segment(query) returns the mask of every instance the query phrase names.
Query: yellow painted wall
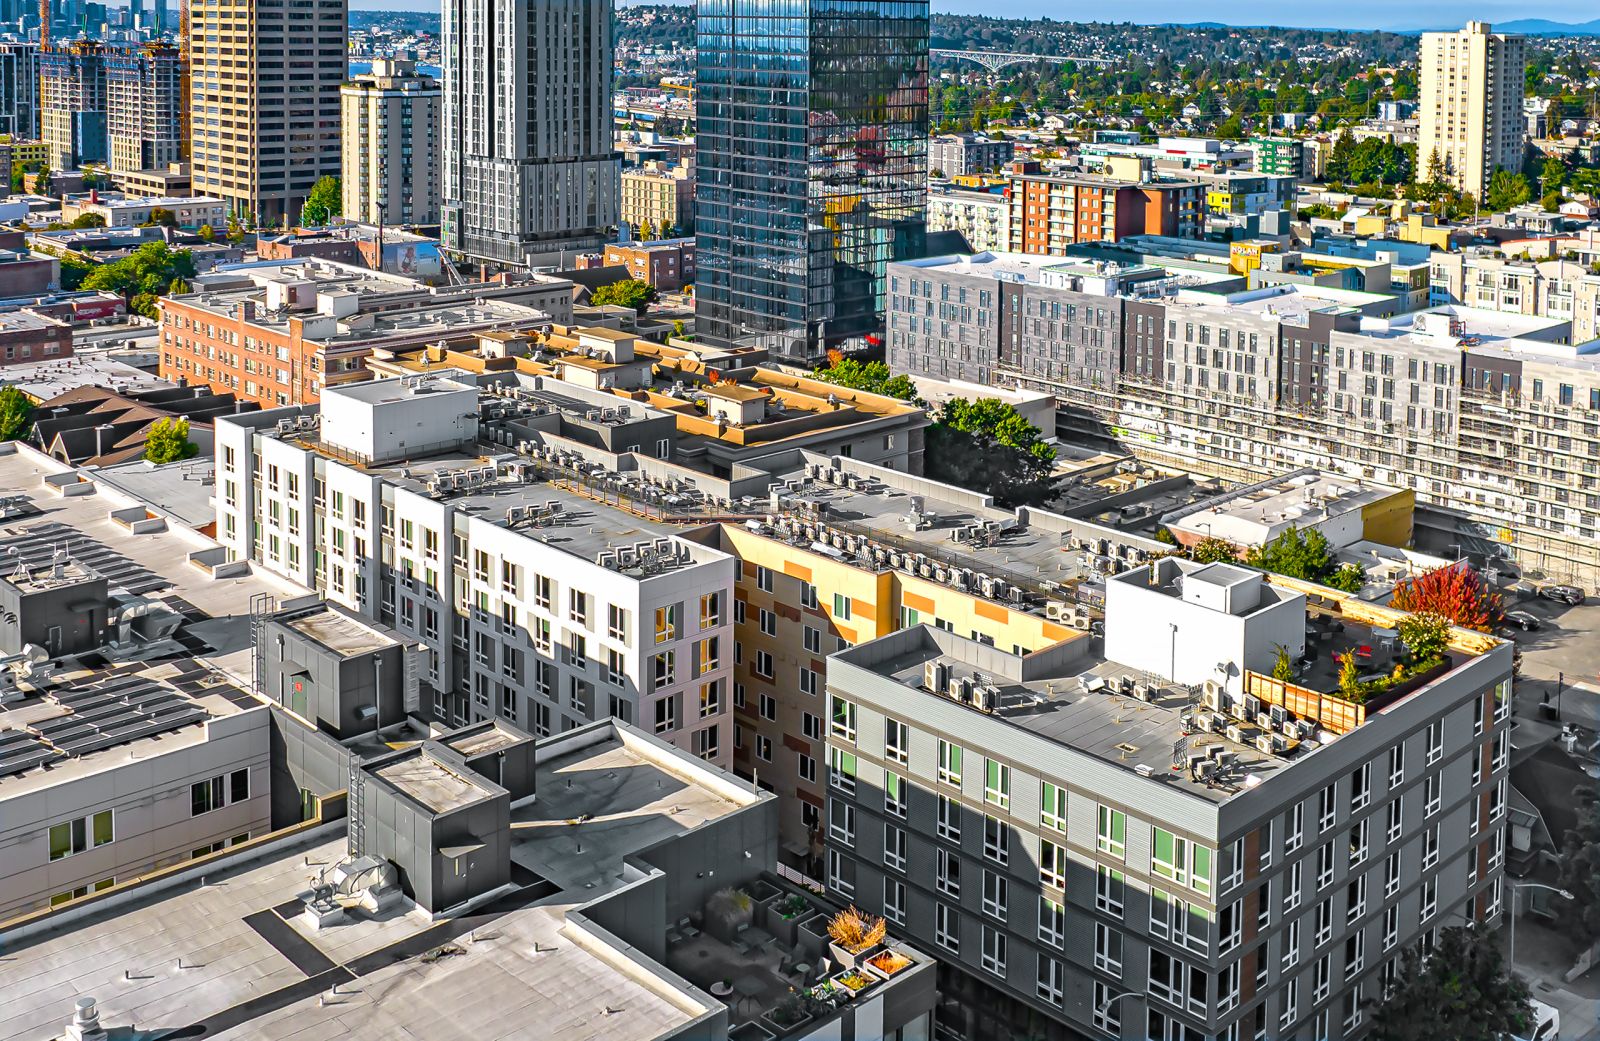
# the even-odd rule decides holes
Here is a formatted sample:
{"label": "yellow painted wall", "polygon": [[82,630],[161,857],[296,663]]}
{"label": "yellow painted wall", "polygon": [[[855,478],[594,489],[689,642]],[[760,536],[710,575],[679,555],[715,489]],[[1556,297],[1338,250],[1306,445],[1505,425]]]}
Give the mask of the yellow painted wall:
{"label": "yellow painted wall", "polygon": [[1410,546],[1413,538],[1415,492],[1409,489],[1402,489],[1383,499],[1362,508],[1363,536],[1366,540],[1390,546],[1401,547]]}

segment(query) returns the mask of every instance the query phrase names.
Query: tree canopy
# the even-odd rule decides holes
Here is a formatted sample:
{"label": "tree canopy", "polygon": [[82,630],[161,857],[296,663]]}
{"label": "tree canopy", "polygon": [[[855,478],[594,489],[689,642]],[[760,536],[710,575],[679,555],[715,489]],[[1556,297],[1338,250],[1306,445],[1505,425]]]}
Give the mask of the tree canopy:
{"label": "tree canopy", "polygon": [[319,179],[313,186],[301,211],[301,224],[308,227],[326,224],[342,213],[342,191],[341,180],[338,176],[328,175]]}
{"label": "tree canopy", "polygon": [[195,457],[199,451],[199,446],[189,440],[190,425],[186,418],[169,418],[160,419],[152,425],[147,435],[144,458],[151,463],[159,464]]}
{"label": "tree canopy", "polygon": [[1528,986],[1508,970],[1493,932],[1476,925],[1444,927],[1431,952],[1416,944],[1404,952],[1396,981],[1386,994],[1365,1003],[1371,1014],[1371,1037],[1377,1041],[1498,1041],[1512,1034],[1525,1036],[1532,1019]]}
{"label": "tree canopy", "polygon": [[955,398],[944,403],[936,423],[928,430],[924,470],[936,480],[982,491],[993,496],[998,504],[1007,507],[1041,502],[1051,491],[1055,449],[1041,439],[1041,430],[1020,416],[1012,406],[992,397],[972,401]]}
{"label": "tree canopy", "polygon": [[885,363],[878,361],[863,363],[855,359],[841,357],[836,354],[830,354],[831,365],[814,372],[816,378],[838,385],[871,393],[886,395],[905,401],[917,400],[916,386],[909,377],[903,374],[893,375]]}
{"label": "tree canopy", "polygon": [[596,288],[591,295],[591,303],[597,306],[620,306],[632,308],[639,314],[644,314],[648,309],[649,305],[657,299],[658,293],[654,286],[642,280],[634,279],[626,279]]}
{"label": "tree canopy", "polygon": [[34,408],[33,402],[16,386],[7,386],[0,389],[0,441],[14,441],[27,438],[31,434]]}
{"label": "tree canopy", "polygon": [[94,268],[82,279],[81,288],[106,291],[121,294],[131,310],[148,318],[158,319],[160,314],[155,301],[169,293],[186,291],[188,280],[195,276],[196,269],[192,254],[186,249],[173,250],[163,240],[143,244],[126,258]]}
{"label": "tree canopy", "polygon": [[1567,830],[1563,838],[1560,886],[1571,894],[1571,899],[1558,898],[1555,905],[1561,926],[1568,934],[1581,943],[1587,943],[1600,934],[1600,792],[1592,785],[1582,785],[1575,789],[1573,795],[1577,809],[1576,827]]}
{"label": "tree canopy", "polygon": [[1441,567],[1396,584],[1390,606],[1406,611],[1438,615],[1456,625],[1480,631],[1489,631],[1499,620],[1502,614],[1501,597],[1492,591],[1476,570],[1463,564],[1458,566]]}

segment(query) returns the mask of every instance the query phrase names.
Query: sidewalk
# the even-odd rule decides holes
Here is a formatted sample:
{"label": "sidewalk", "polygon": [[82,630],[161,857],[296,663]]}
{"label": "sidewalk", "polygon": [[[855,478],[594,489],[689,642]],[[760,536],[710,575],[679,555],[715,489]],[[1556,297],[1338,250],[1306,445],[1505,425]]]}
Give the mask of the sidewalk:
{"label": "sidewalk", "polygon": [[[1600,968],[1595,968],[1568,984],[1562,978],[1575,961],[1577,946],[1569,938],[1546,925],[1541,919],[1524,915],[1516,922],[1516,970],[1528,983],[1532,997],[1557,1009],[1561,1017],[1561,1041],[1600,1041]],[[1510,930],[1508,921],[1499,934],[1503,945],[1509,945]],[[1525,892],[1523,898],[1525,902],[1533,893]]]}

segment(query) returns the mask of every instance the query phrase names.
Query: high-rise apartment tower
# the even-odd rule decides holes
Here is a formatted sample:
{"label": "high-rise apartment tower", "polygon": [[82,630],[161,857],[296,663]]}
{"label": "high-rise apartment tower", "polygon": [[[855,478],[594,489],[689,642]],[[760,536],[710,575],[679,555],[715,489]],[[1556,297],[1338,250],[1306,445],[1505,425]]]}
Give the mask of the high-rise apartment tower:
{"label": "high-rise apartment tower", "polygon": [[150,43],[135,51],[114,54],[106,58],[106,76],[108,158],[111,170],[118,173],[160,168],[179,161],[187,154],[187,120],[182,61],[177,47],[163,43]]}
{"label": "high-rise apartment tower", "polygon": [[405,60],[379,60],[370,74],[359,76],[341,88],[343,148],[343,216],[366,223],[431,224],[438,220],[440,196],[439,144],[441,96],[439,80],[417,73],[414,62]]}
{"label": "high-rise apartment tower", "polygon": [[777,7],[762,0],[699,0],[697,32],[697,331],[705,335],[765,345],[785,361],[817,360],[830,344],[874,335],[880,325],[885,264],[921,254],[925,238],[928,126],[928,4],[885,0],[802,0]]}
{"label": "high-rise apartment tower", "polygon": [[1521,36],[1492,33],[1488,23],[1470,22],[1462,31],[1421,34],[1419,81],[1419,129],[1416,177],[1423,181],[1436,173],[1457,187],[1480,198],[1496,168],[1518,171],[1522,167],[1525,127],[1522,108],[1524,90],[1525,42]]}
{"label": "high-rise apartment tower", "polygon": [[610,0],[514,0],[508,4],[479,0],[448,0],[443,9],[443,173],[442,242],[446,249],[463,256],[510,266],[559,264],[564,251],[591,251],[604,244],[617,221],[620,161],[613,147],[611,101],[613,46]]}
{"label": "high-rise apartment tower", "polygon": [[228,200],[238,212],[265,226],[296,219],[311,188],[321,176],[340,174],[339,87],[346,77],[346,0],[224,0],[217,4],[192,4],[190,11],[190,32],[193,192]]}

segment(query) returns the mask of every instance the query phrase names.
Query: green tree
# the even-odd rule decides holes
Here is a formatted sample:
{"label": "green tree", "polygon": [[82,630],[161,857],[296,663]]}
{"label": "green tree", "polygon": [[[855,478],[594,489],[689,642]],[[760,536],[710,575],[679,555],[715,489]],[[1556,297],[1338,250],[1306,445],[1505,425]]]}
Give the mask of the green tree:
{"label": "green tree", "polygon": [[301,211],[301,225],[306,227],[324,225],[342,213],[342,193],[341,180],[338,176],[328,175],[319,179],[311,189]]}
{"label": "green tree", "polygon": [[1526,1035],[1532,1019],[1528,987],[1506,965],[1493,933],[1480,925],[1443,927],[1431,952],[1416,944],[1405,951],[1396,981],[1384,995],[1365,1002],[1370,1011],[1374,1041],[1499,1041],[1509,1035]]}
{"label": "green tree", "polygon": [[1420,663],[1442,658],[1448,645],[1450,624],[1448,620],[1436,614],[1428,613],[1409,614],[1399,623],[1398,634],[1401,642],[1407,649],[1414,661]]}
{"label": "green tree", "polygon": [[174,211],[161,207],[153,207],[145,226],[162,226],[172,228],[178,228],[177,216]]}
{"label": "green tree", "polygon": [[1352,594],[1359,593],[1366,585],[1366,573],[1360,566],[1352,563],[1342,564],[1323,579],[1323,583],[1335,589]]}
{"label": "green tree", "polygon": [[1283,682],[1289,682],[1293,677],[1293,665],[1287,648],[1280,645],[1277,650],[1272,672],[1273,678]]}
{"label": "green tree", "polygon": [[19,388],[12,384],[0,389],[0,441],[14,441],[27,438],[31,434],[33,422],[34,404]]}
{"label": "green tree", "polygon": [[633,308],[638,314],[644,314],[648,309],[649,305],[657,299],[658,295],[656,288],[647,282],[636,279],[626,279],[596,288],[591,295],[591,303],[597,306],[620,306]]}
{"label": "green tree", "polygon": [[105,227],[107,223],[104,217],[97,213],[81,213],[67,226],[73,229],[92,229]]}
{"label": "green tree", "polygon": [[685,324],[682,319],[674,319],[672,323],[672,335],[676,338],[682,338],[685,334],[686,329]]}
{"label": "green tree", "polygon": [[130,309],[148,318],[159,319],[159,312],[155,305],[156,300],[172,291],[173,281],[192,279],[196,273],[193,255],[186,249],[173,250],[163,240],[143,244],[128,257],[96,268],[83,279],[81,288],[113,292],[122,295]]}
{"label": "green tree", "polygon": [[945,402],[937,421],[928,431],[925,459],[927,471],[935,480],[976,489],[993,496],[998,504],[1008,507],[1042,502],[1051,490],[1055,455],[1054,448],[1042,440],[1040,430],[1020,416],[1012,406],[992,397],[973,401],[957,398]]}
{"label": "green tree", "polygon": [[1331,554],[1327,538],[1315,529],[1303,531],[1292,525],[1277,537],[1259,548],[1250,550],[1244,560],[1252,566],[1290,577],[1310,581],[1319,581],[1331,568]]}
{"label": "green tree", "polygon": [[213,242],[216,237],[216,231],[212,225],[208,224],[202,224],[197,230],[198,237],[204,242],[208,243]]}
{"label": "green tree", "polygon": [[199,446],[189,440],[189,421],[184,418],[169,418],[160,419],[152,425],[147,435],[144,458],[151,463],[160,464],[195,457],[199,451]]}
{"label": "green tree", "polygon": [[907,375],[893,375],[885,364],[877,361],[864,363],[848,358],[836,358],[832,364],[813,373],[816,378],[838,385],[871,393],[887,395],[906,401],[917,400],[916,387]]}
{"label": "green tree", "polygon": [[1591,784],[1576,788],[1573,795],[1577,809],[1576,828],[1568,829],[1564,835],[1560,879],[1562,888],[1571,894],[1571,898],[1558,898],[1554,905],[1562,929],[1580,943],[1590,943],[1600,932],[1600,792]]}
{"label": "green tree", "polygon": [[1513,172],[1500,168],[1493,173],[1484,194],[1484,203],[1487,209],[1497,212],[1503,212],[1526,203],[1530,197],[1532,191],[1527,177],[1520,172]]}
{"label": "green tree", "polygon": [[1198,563],[1231,562],[1238,560],[1238,550],[1233,544],[1222,538],[1208,536],[1195,544],[1190,555]]}

